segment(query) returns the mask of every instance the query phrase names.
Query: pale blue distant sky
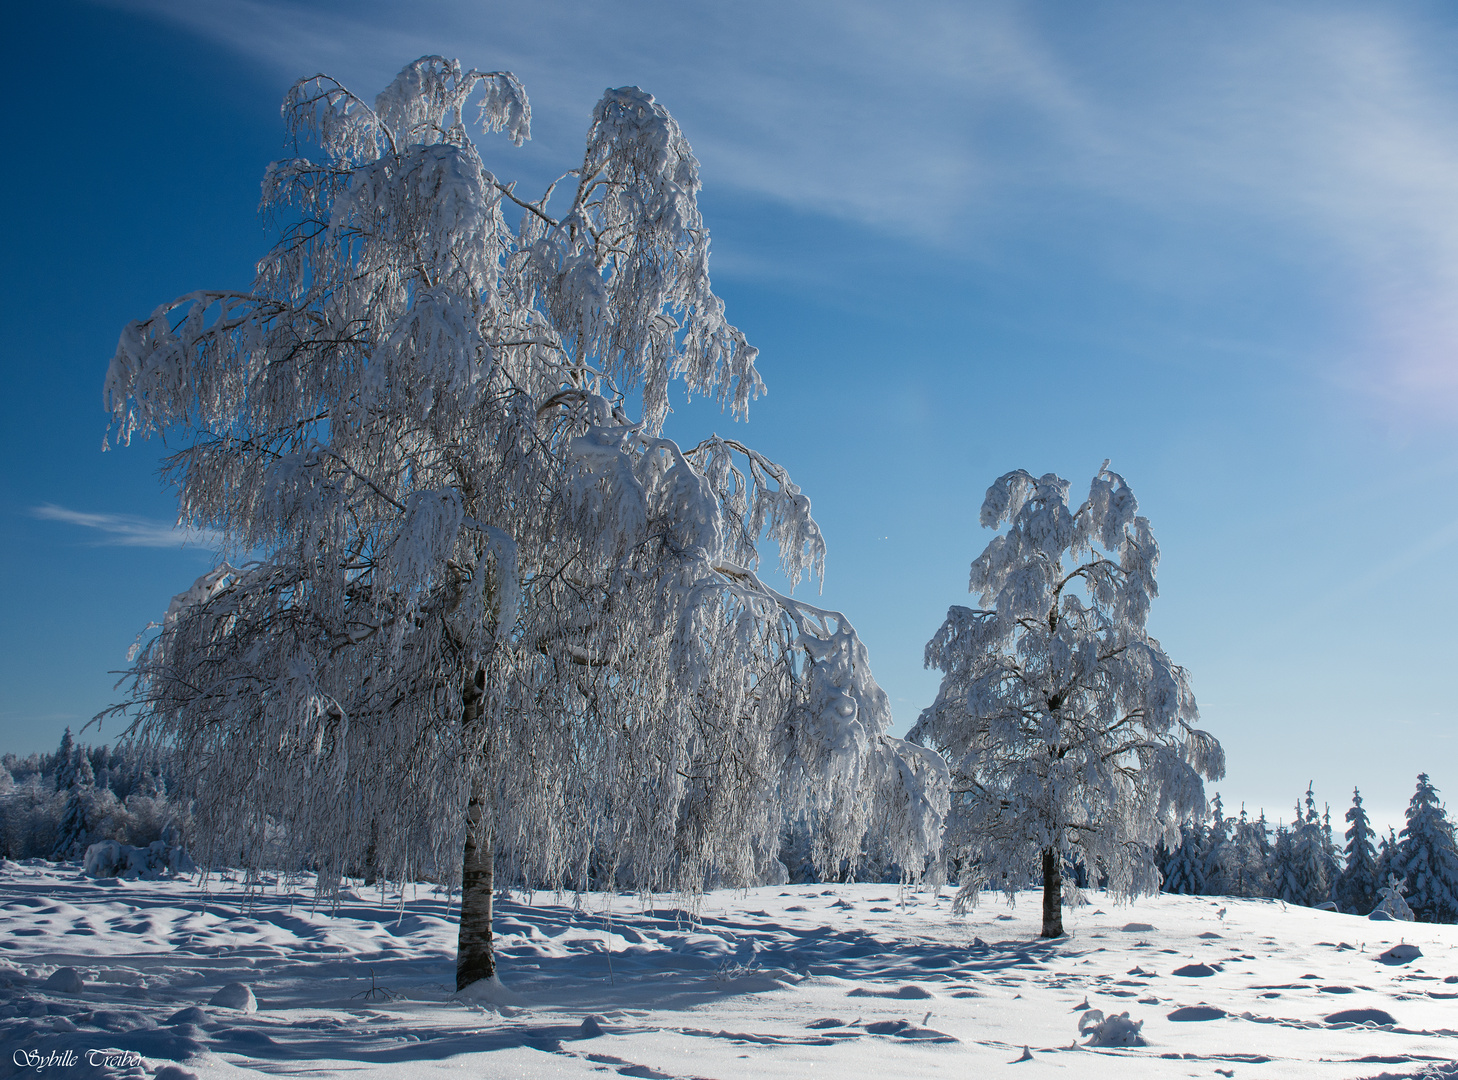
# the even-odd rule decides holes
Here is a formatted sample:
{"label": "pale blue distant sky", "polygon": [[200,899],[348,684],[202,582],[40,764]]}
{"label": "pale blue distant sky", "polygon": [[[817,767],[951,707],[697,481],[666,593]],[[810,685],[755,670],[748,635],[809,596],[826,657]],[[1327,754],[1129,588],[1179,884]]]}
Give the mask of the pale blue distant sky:
{"label": "pale blue distant sky", "polygon": [[[105,705],[133,637],[210,563],[206,537],[173,537],[174,503],[156,482],[156,442],[102,455],[101,378],[123,323],[194,287],[244,285],[268,241],[255,211],[262,168],[285,151],[277,104],[293,78],[326,70],[371,97],[403,63],[427,52],[517,72],[533,100],[535,139],[523,149],[486,140],[487,166],[532,190],[576,163],[591,107],[606,86],[641,85],[673,111],[701,160],[715,285],[756,346],[769,390],[738,435],[785,464],[812,499],[831,548],[822,603],[845,611],[861,632],[903,731],[934,695],[938,677],[921,669],[922,648],[952,603],[966,603],[967,565],[986,542],[975,513],[988,483],[1009,468],[1059,472],[1083,488],[1105,456],[1128,478],[1164,549],[1152,629],[1191,674],[1207,725],[1229,751],[1224,800],[1286,818],[1309,780],[1340,821],[1355,783],[1380,821],[1397,822],[1420,769],[1458,803],[1453,675],[1458,669],[1458,364],[1458,18],[1447,4],[861,2],[303,3],[124,0],[17,11],[8,17],[4,89],[10,142],[0,223],[0,567],[0,749],[46,749]],[[690,440],[731,421],[699,405],[679,409],[670,432]]]}

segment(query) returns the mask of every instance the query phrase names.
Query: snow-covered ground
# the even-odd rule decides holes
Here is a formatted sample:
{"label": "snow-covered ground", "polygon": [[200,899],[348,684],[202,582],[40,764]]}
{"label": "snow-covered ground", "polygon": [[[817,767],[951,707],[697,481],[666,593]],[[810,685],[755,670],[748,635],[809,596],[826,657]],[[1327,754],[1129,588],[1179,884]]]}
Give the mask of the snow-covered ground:
{"label": "snow-covered ground", "polygon": [[[1160,896],[1119,908],[1100,898],[1067,916],[1068,939],[1039,941],[1035,895],[1010,909],[994,898],[964,919],[950,915],[951,898],[875,884],[795,886],[712,892],[693,914],[664,899],[647,908],[634,896],[586,897],[580,908],[551,894],[501,901],[496,922],[501,972],[517,1003],[491,1006],[452,999],[455,924],[445,897],[423,886],[399,899],[357,889],[334,911],[312,906],[312,881],[269,881],[250,892],[237,880],[134,882],[84,879],[73,866],[4,864],[0,871],[0,1076],[228,1078],[257,1074],[392,1078],[601,1076],[731,1078],[1009,1076],[1321,1078],[1458,1074],[1458,927],[1382,922],[1259,901]],[[1097,1047],[1078,1030],[1094,1010],[1142,1022],[1143,1046]],[[247,985],[258,1002],[254,1012],[208,1004],[221,987]],[[141,1064],[90,1065],[86,1052],[108,1048],[141,1056]],[[1404,963],[1383,953],[1405,941],[1422,953]],[[72,967],[84,984],[63,989]]]}

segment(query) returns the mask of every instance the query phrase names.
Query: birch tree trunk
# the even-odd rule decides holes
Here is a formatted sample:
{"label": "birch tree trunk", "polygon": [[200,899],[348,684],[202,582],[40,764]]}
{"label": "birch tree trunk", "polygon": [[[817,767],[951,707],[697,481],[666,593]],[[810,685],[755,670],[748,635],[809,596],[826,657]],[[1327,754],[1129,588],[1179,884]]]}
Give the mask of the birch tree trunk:
{"label": "birch tree trunk", "polygon": [[1064,935],[1061,913],[1061,859],[1058,851],[1052,848],[1046,848],[1042,854],[1043,884],[1043,925],[1041,936],[1045,938],[1056,938]]}
{"label": "birch tree trunk", "polygon": [[[462,881],[456,981],[459,992],[478,980],[493,978],[495,972],[493,940],[494,848],[492,832],[486,813],[487,792],[481,763],[477,761],[474,767],[466,816],[462,868]],[[481,722],[484,710],[485,671],[477,671],[462,693],[464,727],[469,731]]]}
{"label": "birch tree trunk", "polygon": [[463,859],[461,900],[456,980],[458,991],[482,979],[489,979],[494,975],[493,934],[494,851],[490,831],[485,820],[485,794],[479,777],[473,784],[467,814]]}

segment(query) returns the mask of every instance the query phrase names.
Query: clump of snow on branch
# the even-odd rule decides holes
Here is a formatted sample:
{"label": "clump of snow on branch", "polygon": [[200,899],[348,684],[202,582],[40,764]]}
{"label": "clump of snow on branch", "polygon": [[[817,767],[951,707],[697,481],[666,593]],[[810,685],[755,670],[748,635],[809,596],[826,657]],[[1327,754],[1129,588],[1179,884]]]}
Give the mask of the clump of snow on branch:
{"label": "clump of snow on branch", "polygon": [[637,87],[609,90],[594,111],[582,164],[570,173],[565,213],[548,192],[532,202],[498,179],[465,125],[474,106],[479,127],[519,143],[529,136],[530,106],[516,78],[428,56],[408,66],[372,105],[326,75],[297,83],[282,110],[300,154],[267,170],[262,204],[279,230],[250,290],[191,292],[125,328],[105,381],[115,443],[166,431],[180,448],[165,462],[185,522],[225,534],[230,560],[179,597],[134,660],[128,703],[139,737],[172,746],[193,778],[199,830],[219,856],[251,863],[308,858],[327,882],[346,872],[450,877],[459,871],[468,800],[509,882],[575,888],[620,882],[648,890],[760,879],[774,858],[785,819],[809,814],[826,861],[853,856],[867,828],[883,829],[906,873],[917,876],[938,851],[948,776],[935,755],[886,736],[891,715],[850,622],[767,588],[755,574],[767,539],[792,583],[824,572],[825,545],[807,499],[782,467],[736,440],[714,437],[686,450],[660,434],[675,381],[742,416],[761,389],[754,350],[728,321],[708,279],[709,236],[697,207],[698,165],[676,121]]}

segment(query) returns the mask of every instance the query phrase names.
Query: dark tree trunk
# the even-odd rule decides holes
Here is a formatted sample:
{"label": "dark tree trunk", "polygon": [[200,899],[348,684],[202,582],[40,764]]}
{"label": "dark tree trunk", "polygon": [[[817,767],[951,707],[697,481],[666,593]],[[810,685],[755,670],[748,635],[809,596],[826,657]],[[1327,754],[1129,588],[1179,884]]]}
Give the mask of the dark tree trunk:
{"label": "dark tree trunk", "polygon": [[456,980],[458,991],[482,979],[491,978],[495,973],[493,941],[494,850],[485,820],[484,793],[478,783],[474,784],[467,811],[466,834],[463,855],[462,884]]}
{"label": "dark tree trunk", "polygon": [[1042,852],[1043,888],[1043,926],[1041,936],[1045,938],[1056,938],[1064,935],[1061,913],[1061,859],[1058,852],[1051,847]]}
{"label": "dark tree trunk", "polygon": [[378,828],[376,819],[371,819],[369,840],[364,857],[364,872],[363,883],[366,887],[375,885],[379,881],[378,858]]}
{"label": "dark tree trunk", "polygon": [[[487,793],[480,763],[476,762],[466,814],[457,964],[457,991],[463,990],[471,984],[494,976],[493,933],[494,845],[486,810]],[[467,683],[463,693],[463,724],[469,730],[482,721],[486,672],[479,669]]]}

